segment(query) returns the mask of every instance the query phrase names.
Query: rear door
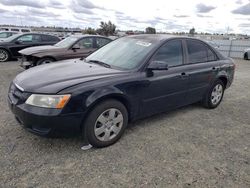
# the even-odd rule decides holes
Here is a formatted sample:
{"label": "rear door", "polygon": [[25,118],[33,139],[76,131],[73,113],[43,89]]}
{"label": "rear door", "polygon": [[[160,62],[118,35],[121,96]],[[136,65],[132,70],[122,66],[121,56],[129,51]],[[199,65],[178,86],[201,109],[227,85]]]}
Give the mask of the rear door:
{"label": "rear door", "polygon": [[201,100],[208,89],[211,83],[215,78],[220,68],[220,62],[219,62],[217,57],[212,48],[211,48],[205,43],[199,40],[191,39],[186,39],[185,41],[186,47],[185,47],[187,55],[187,63],[189,67],[188,73],[189,77],[189,88],[187,96],[187,102],[190,103],[195,102]]}

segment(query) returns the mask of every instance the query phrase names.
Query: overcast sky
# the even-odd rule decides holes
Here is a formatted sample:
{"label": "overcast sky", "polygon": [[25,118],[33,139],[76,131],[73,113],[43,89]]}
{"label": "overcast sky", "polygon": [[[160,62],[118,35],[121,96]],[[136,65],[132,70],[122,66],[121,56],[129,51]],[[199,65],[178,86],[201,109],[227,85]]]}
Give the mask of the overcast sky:
{"label": "overcast sky", "polygon": [[100,21],[106,21],[110,20],[117,25],[117,28],[123,30],[144,30],[149,26],[155,27],[159,31],[165,31],[169,32],[180,31],[188,32],[190,28],[195,27],[197,32],[226,33],[229,27],[229,32],[250,34],[250,0],[163,0],[80,0],[0,0],[0,24],[9,24],[41,26],[51,26],[76,27],[84,28],[87,27],[93,27],[98,28]]}

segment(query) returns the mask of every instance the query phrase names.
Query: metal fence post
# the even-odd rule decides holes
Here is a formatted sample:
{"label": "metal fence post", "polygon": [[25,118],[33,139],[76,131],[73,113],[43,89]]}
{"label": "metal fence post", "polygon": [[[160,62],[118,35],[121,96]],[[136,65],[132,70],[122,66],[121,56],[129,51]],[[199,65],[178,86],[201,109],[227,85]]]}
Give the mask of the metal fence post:
{"label": "metal fence post", "polygon": [[231,40],[229,48],[228,57],[232,56],[231,55],[232,46],[233,40]]}

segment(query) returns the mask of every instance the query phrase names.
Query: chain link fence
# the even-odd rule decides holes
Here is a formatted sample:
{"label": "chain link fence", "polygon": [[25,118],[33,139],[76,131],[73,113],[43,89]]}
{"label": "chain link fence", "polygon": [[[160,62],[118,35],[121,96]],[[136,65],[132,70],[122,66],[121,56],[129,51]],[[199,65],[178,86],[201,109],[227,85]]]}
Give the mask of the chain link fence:
{"label": "chain link fence", "polygon": [[243,58],[244,56],[244,50],[248,48],[250,48],[250,40],[213,40],[213,42],[214,42],[219,46],[218,50],[224,55],[228,57],[237,58]]}

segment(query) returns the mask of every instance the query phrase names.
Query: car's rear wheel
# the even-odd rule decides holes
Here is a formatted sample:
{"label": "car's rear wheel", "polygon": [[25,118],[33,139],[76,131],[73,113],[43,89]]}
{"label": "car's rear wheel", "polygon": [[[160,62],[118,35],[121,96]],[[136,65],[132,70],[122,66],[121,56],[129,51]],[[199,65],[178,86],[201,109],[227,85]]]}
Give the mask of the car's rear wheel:
{"label": "car's rear wheel", "polygon": [[220,104],[222,100],[224,95],[224,91],[225,87],[223,82],[221,80],[217,80],[210,88],[208,92],[204,98],[203,101],[203,105],[207,108],[211,109],[215,108]]}
{"label": "car's rear wheel", "polygon": [[246,52],[244,55],[244,60],[248,60],[248,54]]}
{"label": "car's rear wheel", "polygon": [[120,139],[128,123],[128,113],[126,108],[123,104],[118,101],[114,100],[108,100],[101,103],[94,107],[94,108],[89,114],[85,122],[85,129],[83,129],[83,132],[84,136],[86,136],[88,141],[92,146],[97,147],[105,147],[113,144]]}
{"label": "car's rear wheel", "polygon": [[8,61],[10,57],[8,52],[4,49],[0,49],[0,62],[4,62]]}
{"label": "car's rear wheel", "polygon": [[39,60],[38,60],[36,64],[36,65],[40,65],[47,64],[54,62],[55,60],[51,58],[43,58]]}

